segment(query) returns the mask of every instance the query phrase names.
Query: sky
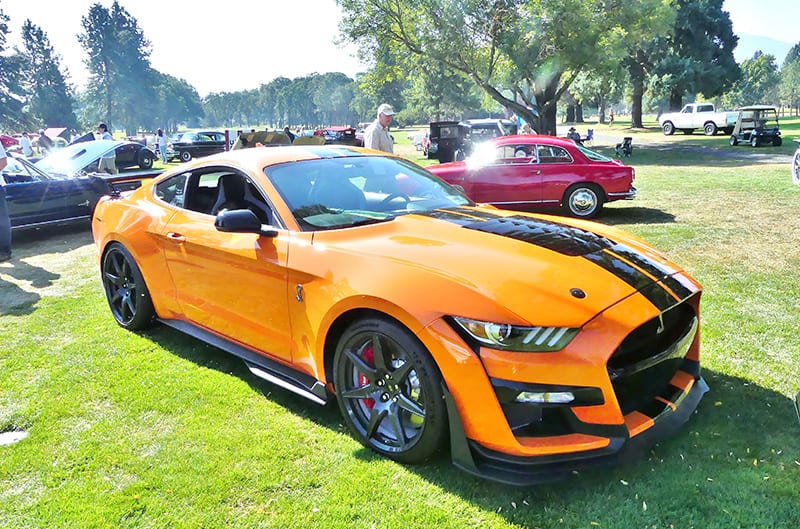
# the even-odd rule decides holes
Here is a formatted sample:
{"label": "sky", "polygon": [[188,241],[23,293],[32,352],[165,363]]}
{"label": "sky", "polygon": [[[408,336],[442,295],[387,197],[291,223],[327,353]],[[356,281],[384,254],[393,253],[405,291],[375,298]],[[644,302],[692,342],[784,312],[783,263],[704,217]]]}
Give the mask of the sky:
{"label": "sky", "polygon": [[[121,0],[120,4],[135,18],[146,39],[151,43],[151,64],[156,70],[183,79],[196,88],[201,97],[213,92],[232,92],[256,88],[280,76],[292,79],[314,73],[341,72],[352,78],[367,68],[356,59],[354,46],[341,47],[335,44],[341,11],[334,0],[272,0],[209,2],[182,0]],[[69,72],[69,81],[80,89],[84,88],[89,75],[82,62],[85,54],[77,39],[77,34],[84,32],[80,20],[96,2],[108,8],[114,0],[0,0],[0,7],[10,19],[8,45],[21,45],[20,33],[23,22],[28,18],[43,30]],[[800,0],[724,0],[723,9],[730,13],[734,31],[741,39],[734,54],[738,62],[751,57],[756,49],[775,55],[779,67],[791,46],[800,41],[800,33],[796,25],[800,17]]]}

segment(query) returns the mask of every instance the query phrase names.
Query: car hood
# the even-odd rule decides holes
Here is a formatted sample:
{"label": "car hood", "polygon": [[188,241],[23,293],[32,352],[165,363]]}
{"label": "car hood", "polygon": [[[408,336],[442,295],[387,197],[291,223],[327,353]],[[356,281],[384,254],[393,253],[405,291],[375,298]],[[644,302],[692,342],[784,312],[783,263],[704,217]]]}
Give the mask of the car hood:
{"label": "car hood", "polygon": [[[410,307],[419,306],[419,297],[427,299],[432,319],[435,313],[520,324],[580,327],[609,307],[633,295],[643,295],[656,313],[666,311],[701,288],[677,266],[644,242],[619,230],[595,223],[538,215],[530,215],[484,208],[463,207],[402,216],[389,222],[361,228],[366,236],[355,242],[350,238],[339,247],[334,232],[315,233],[314,243],[323,242],[331,248],[347,249],[364,269],[383,270],[383,274],[364,274],[355,290],[380,294],[388,280],[394,284],[391,298]],[[376,278],[381,285],[364,284]]]}
{"label": "car hood", "polygon": [[72,144],[60,149],[36,162],[35,167],[49,174],[60,176],[73,176],[78,174],[89,165],[98,160],[107,153],[124,144],[124,141],[108,140],[96,140]]}

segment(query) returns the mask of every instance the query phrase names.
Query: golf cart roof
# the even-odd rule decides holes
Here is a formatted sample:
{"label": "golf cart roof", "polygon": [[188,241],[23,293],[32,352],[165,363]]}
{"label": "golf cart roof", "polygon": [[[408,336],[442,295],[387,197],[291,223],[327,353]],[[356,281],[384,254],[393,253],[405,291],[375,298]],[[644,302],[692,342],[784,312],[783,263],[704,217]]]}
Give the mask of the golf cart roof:
{"label": "golf cart roof", "polygon": [[766,110],[770,110],[777,111],[776,107],[771,105],[752,105],[748,106],[743,106],[736,110],[743,111],[749,111]]}

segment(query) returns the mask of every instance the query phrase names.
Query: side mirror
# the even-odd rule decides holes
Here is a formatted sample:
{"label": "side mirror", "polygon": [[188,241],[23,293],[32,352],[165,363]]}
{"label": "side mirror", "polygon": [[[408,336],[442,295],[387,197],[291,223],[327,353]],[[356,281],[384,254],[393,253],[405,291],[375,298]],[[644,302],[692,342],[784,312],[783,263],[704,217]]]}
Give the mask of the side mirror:
{"label": "side mirror", "polygon": [[252,233],[267,237],[276,237],[278,233],[275,229],[265,229],[256,215],[253,211],[246,209],[239,210],[223,210],[216,216],[215,223],[215,227],[218,231],[234,233]]}

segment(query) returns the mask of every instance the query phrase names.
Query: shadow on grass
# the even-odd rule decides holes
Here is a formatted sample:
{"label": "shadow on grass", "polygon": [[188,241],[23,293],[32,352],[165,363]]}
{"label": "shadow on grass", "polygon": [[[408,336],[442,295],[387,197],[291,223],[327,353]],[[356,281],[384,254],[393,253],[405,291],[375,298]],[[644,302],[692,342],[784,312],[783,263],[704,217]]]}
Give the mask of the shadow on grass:
{"label": "shadow on grass", "polygon": [[[59,254],[92,243],[91,233],[87,229],[87,224],[83,222],[43,228],[31,229],[13,232],[12,250],[14,255],[11,260],[0,264],[0,315],[24,315],[32,313],[41,297],[35,290],[48,287],[61,276],[31,262],[32,258],[48,253]],[[17,283],[29,283],[35,291],[29,291]],[[15,280],[2,279],[6,276]]]}
{"label": "shadow on grass", "polygon": [[[791,398],[741,379],[707,370],[703,373],[711,388],[688,423],[671,437],[656,444],[645,456],[624,464],[573,473],[564,480],[527,487],[503,485],[472,476],[454,467],[449,461],[449,450],[444,451],[439,459],[424,465],[403,466],[409,471],[450,494],[454,494],[488,513],[495,513],[511,523],[526,527],[588,527],[591,521],[602,527],[800,527],[800,512],[793,507],[800,502],[800,490],[796,487],[800,474],[800,427]],[[286,411],[338,432],[345,430],[339,411],[334,402],[323,407],[255,377],[238,358],[160,325],[147,333],[148,338],[180,357],[205,367],[238,377]],[[354,452],[355,457],[367,461],[382,461],[382,457],[368,449],[362,448]]]}
{"label": "shadow on grass", "polygon": [[[578,472],[563,480],[526,487],[499,484],[468,475],[451,466],[446,456],[433,465],[407,467],[422,478],[490,512],[496,512],[512,523],[524,525],[576,527],[578,523],[588,527],[592,520],[602,527],[631,527],[635,526],[660,527],[799,527],[800,513],[794,507],[800,500],[800,490],[796,486],[800,473],[800,427],[792,399],[742,379],[707,370],[703,374],[711,388],[688,423],[673,436],[654,445],[646,456],[620,465]],[[357,456],[369,460],[379,457],[364,448]],[[585,518],[588,512],[594,517],[590,520]]]}

